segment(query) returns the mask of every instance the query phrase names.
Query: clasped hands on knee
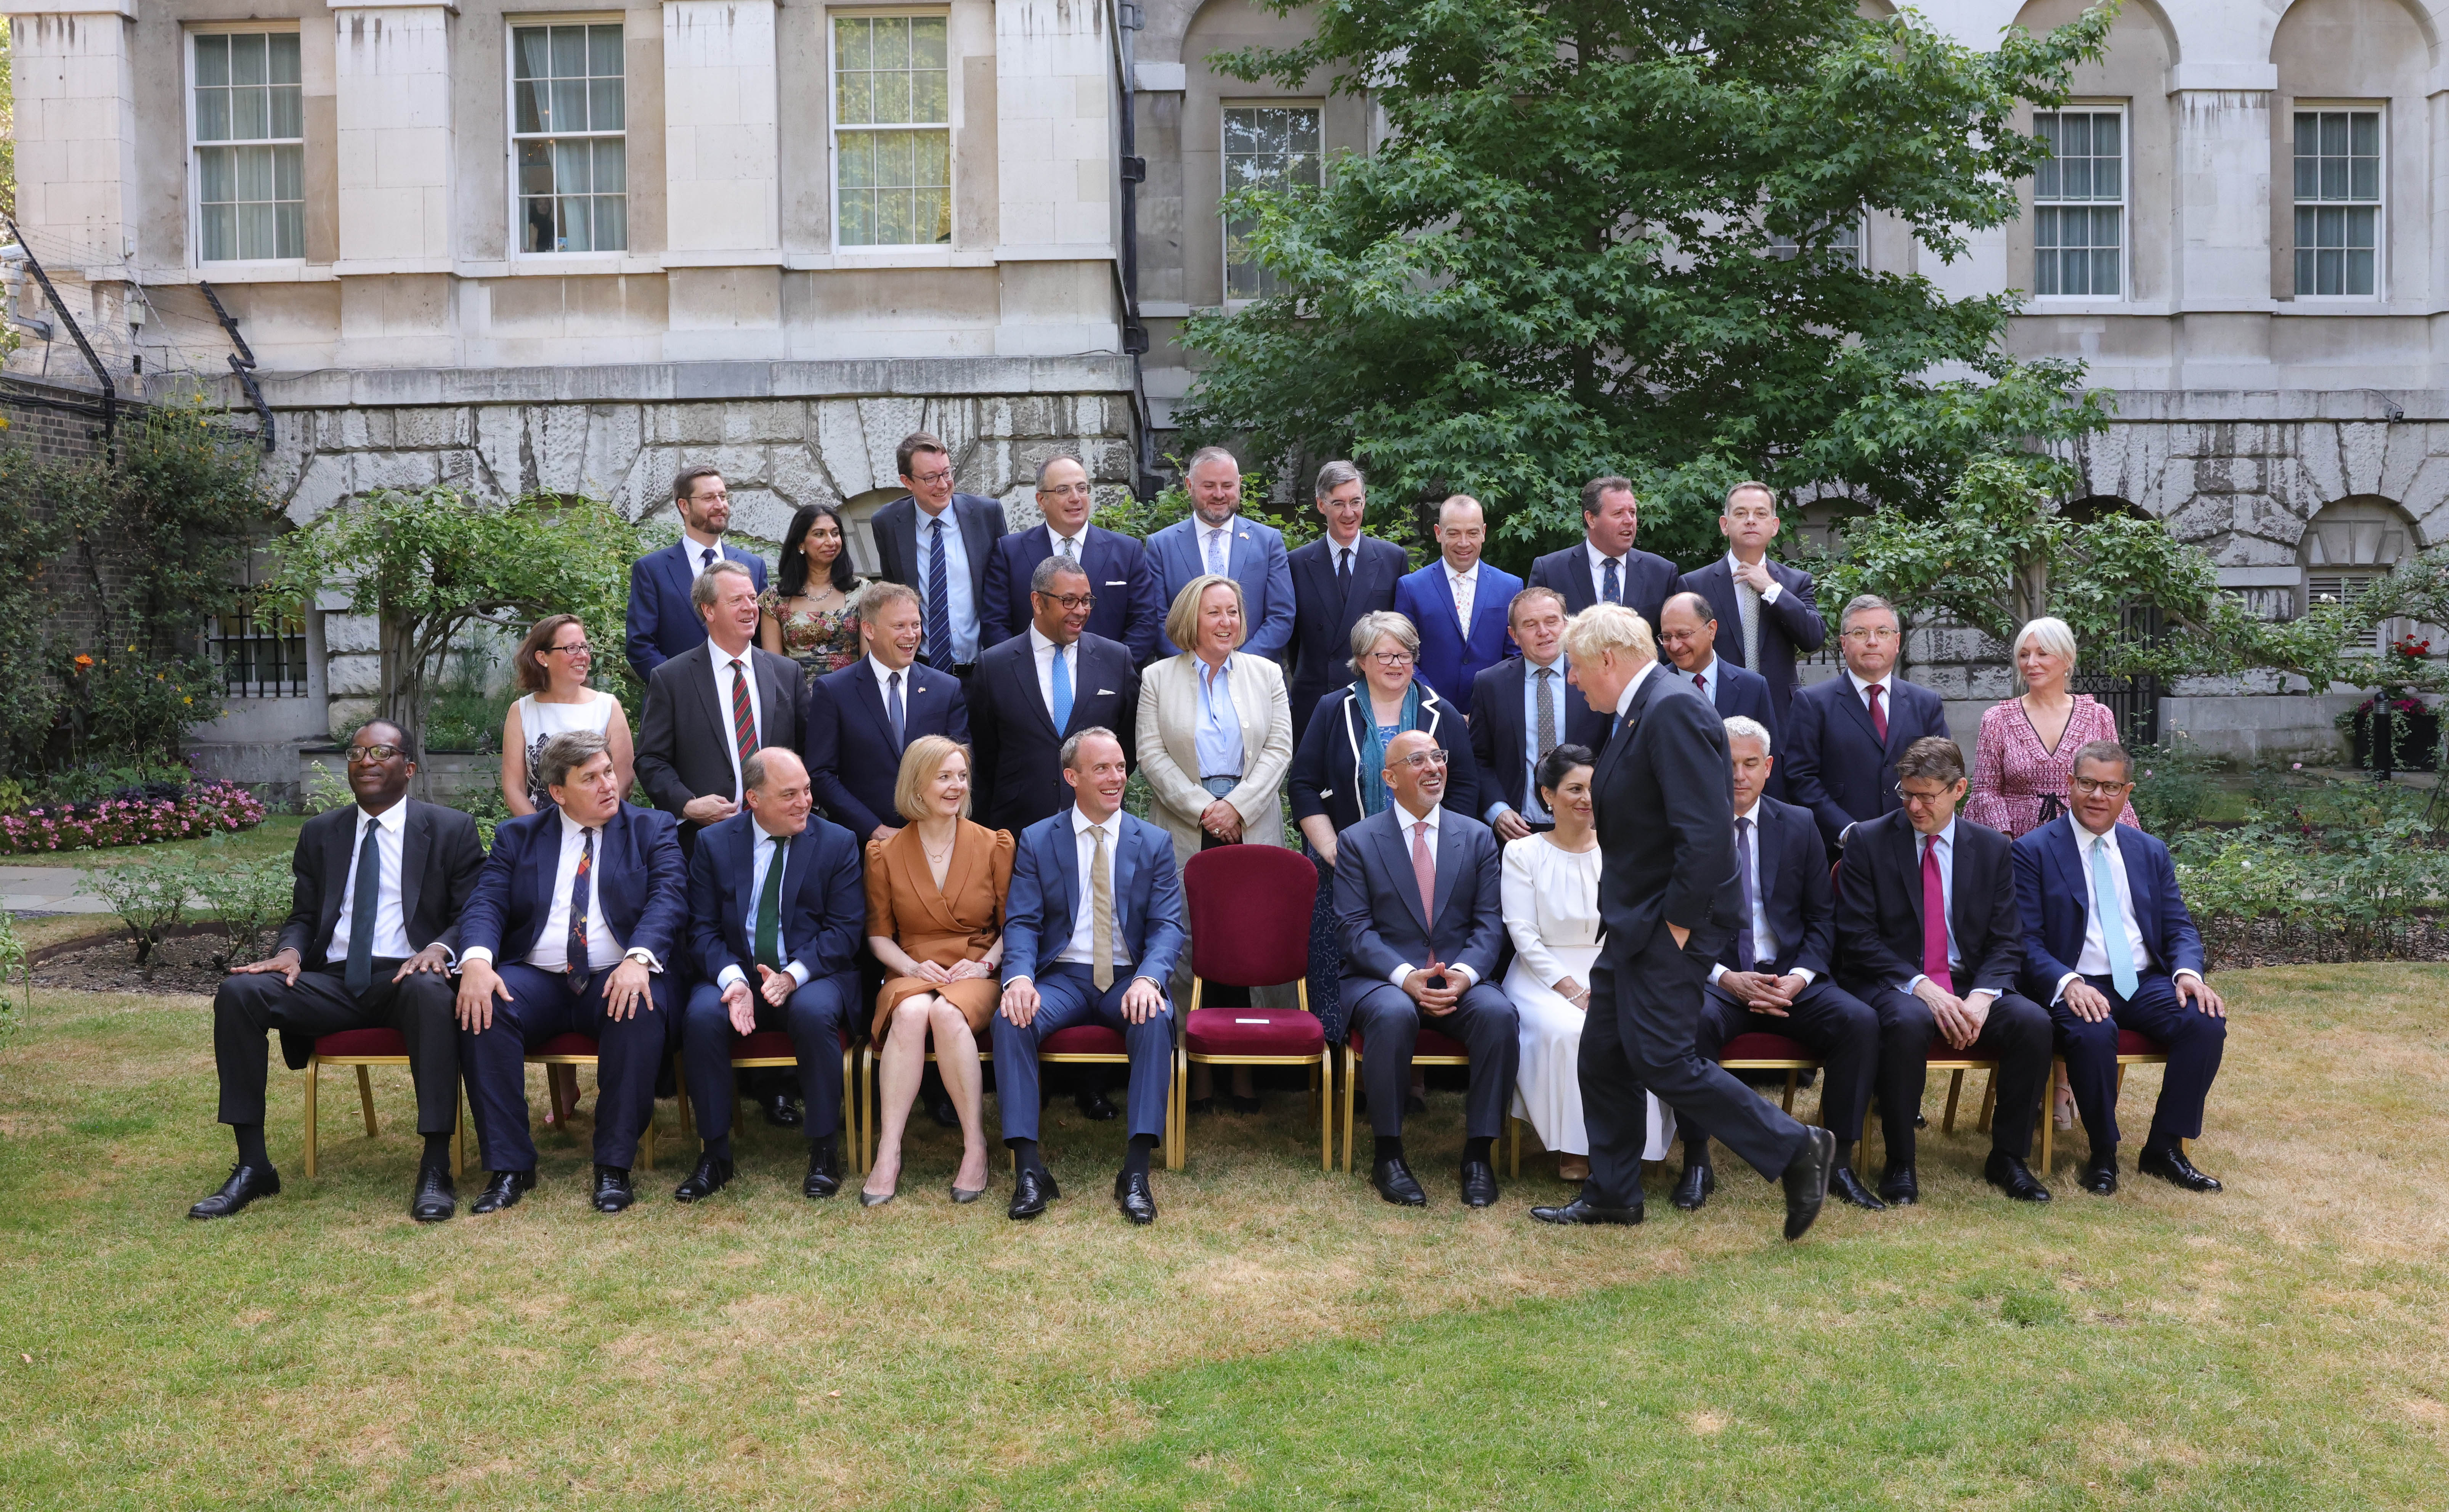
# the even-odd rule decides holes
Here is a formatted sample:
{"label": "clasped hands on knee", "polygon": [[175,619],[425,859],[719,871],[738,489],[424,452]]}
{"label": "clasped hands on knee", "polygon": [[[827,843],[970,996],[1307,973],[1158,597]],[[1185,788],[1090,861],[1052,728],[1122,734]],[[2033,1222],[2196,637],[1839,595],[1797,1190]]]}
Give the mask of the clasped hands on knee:
{"label": "clasped hands on knee", "polygon": [[722,999],[726,1008],[733,1032],[744,1037],[755,1032],[755,998],[762,997],[770,1006],[781,1006],[800,983],[786,971],[778,971],[760,962],[756,967],[762,978],[760,986],[752,991],[744,978],[734,981],[723,991]]}
{"label": "clasped hands on knee", "polygon": [[1930,1008],[1938,1033],[1954,1048],[1960,1050],[1970,1046],[1982,1034],[1994,995],[1977,992],[1962,998],[1941,988],[1925,976],[1914,989],[1915,995]]}
{"label": "clasped hands on knee", "polygon": [[1718,979],[1717,985],[1753,1011],[1774,1017],[1787,1017],[1794,1000],[1809,985],[1798,975],[1773,976],[1767,973],[1727,971]]}
{"label": "clasped hands on knee", "polygon": [[1462,979],[1433,959],[1427,965],[1415,970],[1405,979],[1403,989],[1424,1014],[1434,1017],[1443,1017],[1454,1012],[1466,987]]}

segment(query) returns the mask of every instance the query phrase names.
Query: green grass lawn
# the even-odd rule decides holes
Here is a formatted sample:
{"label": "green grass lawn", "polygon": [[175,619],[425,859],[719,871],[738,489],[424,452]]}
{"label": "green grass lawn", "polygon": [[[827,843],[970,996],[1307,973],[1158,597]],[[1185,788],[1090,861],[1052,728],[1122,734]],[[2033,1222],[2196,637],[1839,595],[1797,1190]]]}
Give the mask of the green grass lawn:
{"label": "green grass lawn", "polygon": [[112,867],[141,863],[161,855],[184,856],[190,859],[224,858],[230,861],[286,860],[293,855],[305,817],[277,813],[253,828],[225,835],[160,843],[0,856],[0,864],[72,867]]}
{"label": "green grass lawn", "polygon": [[[877,1210],[799,1199],[797,1141],[750,1120],[735,1187],[694,1210],[667,1200],[682,1156],[665,1103],[664,1159],[639,1210],[606,1219],[585,1206],[583,1147],[548,1132],[542,1189],[512,1213],[420,1229],[405,1217],[411,1105],[403,1070],[376,1073],[381,1137],[362,1139],[349,1081],[325,1079],[322,1175],[307,1182],[298,1156],[298,1078],[275,1068],[271,1143],[286,1190],[234,1222],[199,1226],[180,1214],[223,1174],[203,1002],[43,995],[29,1029],[0,1049],[0,1507],[2424,1507],[2449,1501],[2449,1319],[2439,1264],[2448,1197],[2449,969],[2368,965],[2230,974],[2235,1034],[2198,1160],[2230,1189],[2209,1199],[2138,1181],[2107,1202],[2076,1192],[2063,1153],[2053,1206],[2013,1209],[1978,1183],[1979,1136],[1926,1136],[1922,1207],[1873,1215],[1837,1209],[1798,1247],[1776,1239],[1777,1190],[1736,1173],[1700,1216],[1665,1208],[1637,1231],[1554,1231],[1523,1214],[1565,1191],[1531,1153],[1499,1210],[1467,1213],[1453,1197],[1458,1095],[1440,1093],[1411,1141],[1434,1205],[1421,1213],[1386,1208],[1358,1177],[1317,1172],[1315,1120],[1286,1093],[1260,1118],[1195,1119],[1189,1169],[1158,1174],[1159,1226],[1128,1228],[1106,1198],[1121,1135],[1052,1104],[1046,1148],[1066,1196],[1031,1227],[1000,1216],[1008,1185],[974,1208],[945,1202],[954,1142],[930,1127],[915,1143],[901,1200]],[[2139,1130],[2158,1076],[2140,1067],[2128,1081],[2129,1125]]]}

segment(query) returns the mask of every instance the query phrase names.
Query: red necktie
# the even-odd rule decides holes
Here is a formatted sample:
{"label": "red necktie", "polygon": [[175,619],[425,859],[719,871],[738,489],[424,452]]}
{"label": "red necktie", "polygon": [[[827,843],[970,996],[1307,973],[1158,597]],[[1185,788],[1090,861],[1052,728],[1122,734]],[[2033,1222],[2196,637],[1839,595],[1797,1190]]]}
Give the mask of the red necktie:
{"label": "red necktie", "polygon": [[1695,689],[1707,697],[1707,673],[1695,674],[1694,682]]}
{"label": "red necktie", "polygon": [[1923,837],[1921,878],[1923,910],[1923,974],[1944,992],[1954,993],[1949,959],[1945,891],[1936,852],[1937,837]]}
{"label": "red necktie", "polygon": [[1876,733],[1883,746],[1888,739],[1889,725],[1881,698],[1884,689],[1882,684],[1871,684],[1864,689],[1869,701],[1869,710]]}
{"label": "red necktie", "polygon": [[742,660],[733,659],[729,664],[732,673],[732,720],[739,757],[743,766],[758,749],[758,736],[748,690],[746,666]]}

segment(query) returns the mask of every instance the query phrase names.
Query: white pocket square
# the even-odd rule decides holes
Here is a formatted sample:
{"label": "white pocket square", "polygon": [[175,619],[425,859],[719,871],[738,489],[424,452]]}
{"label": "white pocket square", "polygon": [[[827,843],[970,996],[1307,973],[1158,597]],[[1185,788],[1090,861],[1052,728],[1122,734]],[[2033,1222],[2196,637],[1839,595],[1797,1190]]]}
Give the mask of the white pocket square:
{"label": "white pocket square", "polygon": [[1104,586],[1112,587],[1124,587],[1128,586],[1128,580],[1108,580]]}
{"label": "white pocket square", "polygon": [[1096,696],[1112,696],[1116,690],[1105,688],[1100,688],[1096,690]]}

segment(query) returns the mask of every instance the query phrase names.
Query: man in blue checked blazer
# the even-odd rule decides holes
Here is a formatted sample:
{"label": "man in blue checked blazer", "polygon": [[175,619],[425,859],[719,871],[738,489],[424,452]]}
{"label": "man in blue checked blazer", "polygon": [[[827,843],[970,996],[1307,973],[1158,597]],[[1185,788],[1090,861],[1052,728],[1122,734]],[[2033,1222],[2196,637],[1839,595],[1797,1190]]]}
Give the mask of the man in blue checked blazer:
{"label": "man in blue checked blazer", "polygon": [[1033,1219],[1060,1193],[1038,1151],[1038,1048],[1049,1037],[1074,1025],[1100,1024],[1122,1033],[1128,1053],[1128,1154],[1113,1187],[1117,1206],[1133,1224],[1148,1224],[1157,1216],[1148,1177],[1149,1154],[1165,1134],[1173,1066],[1172,1016],[1165,991],[1186,939],[1183,896],[1169,838],[1163,829],[1120,810],[1128,771],[1120,741],[1109,729],[1089,728],[1070,736],[1061,754],[1075,804],[1020,834],[1006,908],[1001,1003],[991,1024],[1002,1129],[1016,1162],[1011,1218]]}
{"label": "man in blue checked blazer", "polygon": [[986,574],[983,643],[988,649],[1025,634],[1033,619],[1032,578],[1039,564],[1058,554],[1076,564],[1089,580],[1091,601],[1085,632],[1128,647],[1135,668],[1154,656],[1164,616],[1157,576],[1143,542],[1088,523],[1093,503],[1087,470],[1079,458],[1065,454],[1048,458],[1038,469],[1037,500],[1045,524],[1003,536],[990,552]]}
{"label": "man in blue checked blazer", "polygon": [[[1217,446],[1195,453],[1185,474],[1194,514],[1149,535],[1147,547],[1156,575],[1161,621],[1185,585],[1210,572],[1234,578],[1244,589],[1247,637],[1240,650],[1282,663],[1292,636],[1296,607],[1288,559],[1281,531],[1241,515],[1241,474],[1231,454]],[[1157,654],[1169,657],[1181,651],[1159,629]]]}
{"label": "man in blue checked blazer", "polygon": [[1397,585],[1394,608],[1412,621],[1421,639],[1417,674],[1449,702],[1469,709],[1476,674],[1516,651],[1507,628],[1511,599],[1526,586],[1520,578],[1486,564],[1480,558],[1486,536],[1483,510],[1476,500],[1457,494],[1444,501],[1436,530],[1441,559],[1403,577]]}
{"label": "man in blue checked blazer", "polygon": [[758,553],[723,544],[731,514],[726,484],[717,469],[699,465],[683,471],[673,483],[674,506],[684,524],[684,537],[672,546],[648,554],[632,564],[625,636],[627,659],[641,684],[648,684],[655,667],[704,643],[707,637],[702,614],[691,604],[691,591],[697,576],[715,560],[731,560],[747,567],[759,593],[766,587],[766,565]]}
{"label": "man in blue checked blazer", "polygon": [[887,839],[906,823],[893,804],[903,749],[921,735],[940,734],[966,745],[971,738],[962,684],[953,673],[916,664],[923,634],[920,607],[916,592],[897,583],[878,583],[861,591],[859,608],[871,654],[811,684],[801,750],[819,802],[832,821],[849,829],[862,847],[868,841]]}

